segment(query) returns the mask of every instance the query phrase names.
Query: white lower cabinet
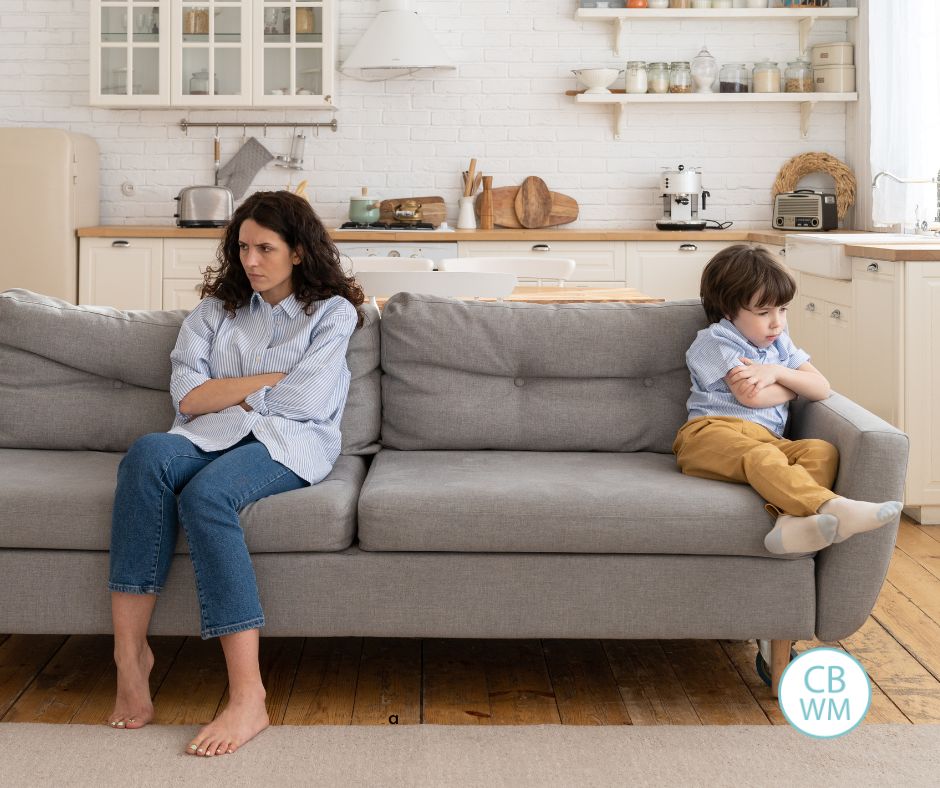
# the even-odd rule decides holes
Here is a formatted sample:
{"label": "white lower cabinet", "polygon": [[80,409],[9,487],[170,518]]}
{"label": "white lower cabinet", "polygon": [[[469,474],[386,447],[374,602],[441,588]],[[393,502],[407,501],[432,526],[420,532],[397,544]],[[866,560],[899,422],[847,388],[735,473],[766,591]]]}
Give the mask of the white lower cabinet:
{"label": "white lower cabinet", "polygon": [[625,244],[621,242],[585,241],[540,241],[471,241],[458,243],[458,256],[463,257],[522,257],[534,259],[543,258],[567,258],[575,260],[576,266],[572,279],[567,281],[569,286],[599,287],[623,287],[625,279]]}
{"label": "white lower cabinet", "polygon": [[141,309],[191,309],[197,304],[206,268],[216,264],[217,239],[143,238],[125,238],[81,237],[79,243],[79,303],[113,307],[126,310]]}
{"label": "white lower cabinet", "polygon": [[79,246],[79,302],[83,304],[106,306],[127,310],[140,309],[160,309],[162,305],[162,266],[163,240],[151,238],[129,238],[123,239],[82,237]]}
{"label": "white lower cabinet", "polygon": [[626,284],[649,295],[661,297],[668,301],[695,298],[700,296],[700,283],[702,270],[714,254],[732,244],[719,241],[641,241],[626,243]]}
{"label": "white lower cabinet", "polygon": [[799,325],[796,335],[791,331],[791,337],[797,345],[809,353],[811,363],[826,375],[833,389],[848,396],[856,389],[853,379],[853,305],[852,282],[840,281],[802,274],[800,278],[798,296],[790,310],[797,312]]}

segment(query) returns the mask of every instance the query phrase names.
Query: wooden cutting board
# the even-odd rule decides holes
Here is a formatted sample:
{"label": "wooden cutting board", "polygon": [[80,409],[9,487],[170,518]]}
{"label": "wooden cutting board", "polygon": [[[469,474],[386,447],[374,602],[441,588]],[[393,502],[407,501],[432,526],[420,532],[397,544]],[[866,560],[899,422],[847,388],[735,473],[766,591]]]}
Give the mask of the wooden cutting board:
{"label": "wooden cutting board", "polygon": [[430,223],[437,227],[446,219],[446,205],[443,197],[437,196],[427,196],[423,197],[406,197],[389,199],[380,201],[380,211],[379,222],[393,222],[400,221],[394,218],[395,207],[408,201],[414,201],[422,205],[421,211],[422,215],[421,221]]}
{"label": "wooden cutting board", "polygon": [[[520,186],[495,187],[492,191],[494,214],[494,224],[499,227],[514,228],[523,228],[516,213],[515,202]],[[579,214],[579,206],[575,199],[560,193],[550,192],[552,199],[551,210],[544,224],[540,225],[545,227],[559,225],[571,222],[577,219]],[[479,216],[479,194],[476,203],[477,212]]]}
{"label": "wooden cutting board", "polygon": [[552,194],[543,180],[535,176],[529,176],[523,182],[518,191],[514,200],[514,207],[517,218],[521,225],[526,228],[535,228],[544,227],[550,215],[552,207]]}

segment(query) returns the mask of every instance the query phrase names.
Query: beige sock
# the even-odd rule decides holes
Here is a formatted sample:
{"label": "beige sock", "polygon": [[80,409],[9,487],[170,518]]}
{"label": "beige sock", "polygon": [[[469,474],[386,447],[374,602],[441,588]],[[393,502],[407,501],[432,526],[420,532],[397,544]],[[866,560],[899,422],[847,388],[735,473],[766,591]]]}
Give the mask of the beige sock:
{"label": "beige sock", "polygon": [[799,517],[788,515],[780,515],[776,520],[775,527],[766,535],[764,542],[766,549],[770,552],[777,554],[802,553],[814,552],[831,545],[837,532],[838,522],[835,517],[827,514],[818,514],[805,517]]}
{"label": "beige sock", "polygon": [[819,513],[833,515],[838,521],[837,535],[833,542],[839,543],[856,534],[877,529],[893,521],[899,516],[903,506],[902,502],[894,501],[875,503],[859,501],[842,497],[837,497],[826,502],[819,509]]}

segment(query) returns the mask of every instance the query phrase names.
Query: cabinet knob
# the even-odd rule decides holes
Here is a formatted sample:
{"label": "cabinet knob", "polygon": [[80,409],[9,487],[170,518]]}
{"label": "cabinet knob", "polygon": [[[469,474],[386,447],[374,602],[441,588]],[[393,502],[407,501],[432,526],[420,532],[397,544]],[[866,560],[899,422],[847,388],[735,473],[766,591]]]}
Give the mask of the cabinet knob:
{"label": "cabinet knob", "polygon": [[814,312],[816,310],[816,306],[814,302],[809,302],[808,304],[807,302],[805,309],[810,312]]}
{"label": "cabinet knob", "polygon": [[690,243],[684,243],[679,245],[679,251],[697,251],[697,245]]}
{"label": "cabinet knob", "polygon": [[532,251],[541,252],[546,252],[550,251],[550,246],[546,243],[539,243],[532,246]]}
{"label": "cabinet knob", "polygon": [[121,248],[130,246],[130,242],[126,240],[116,240],[112,242],[112,247],[117,247]]}
{"label": "cabinet knob", "polygon": [[786,248],[781,248],[778,253],[778,256],[783,257],[787,256],[786,255]]}
{"label": "cabinet knob", "polygon": [[841,319],[841,312],[839,309],[835,309],[831,312],[830,317],[834,319]]}
{"label": "cabinet knob", "polygon": [[870,272],[877,272],[881,269],[879,269],[879,264],[877,263],[872,263],[867,266],[867,271]]}

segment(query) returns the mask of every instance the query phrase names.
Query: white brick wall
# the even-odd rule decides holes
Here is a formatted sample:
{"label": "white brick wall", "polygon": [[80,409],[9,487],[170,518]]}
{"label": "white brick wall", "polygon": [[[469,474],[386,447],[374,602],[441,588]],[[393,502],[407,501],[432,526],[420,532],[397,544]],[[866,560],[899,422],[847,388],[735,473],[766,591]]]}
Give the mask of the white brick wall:
{"label": "white brick wall", "polygon": [[[414,5],[459,65],[457,72],[436,72],[421,78],[369,83],[340,77],[336,92],[338,131],[308,135],[304,172],[269,167],[256,178],[253,188],[282,188],[307,178],[316,209],[330,226],[346,219],[347,199],[365,185],[379,198],[436,192],[449,202],[451,223],[455,222],[460,173],[474,156],[497,186],[518,183],[531,173],[543,177],[552,189],[571,195],[581,203],[580,227],[649,228],[662,211],[657,192],[659,168],[683,163],[703,167],[703,183],[712,195],[706,216],[744,228],[769,226],[770,188],[780,166],[795,153],[820,150],[845,158],[845,112],[842,104],[820,105],[813,114],[808,138],[801,139],[799,105],[695,105],[687,107],[631,106],[623,140],[613,140],[614,113],[611,108],[576,105],[563,91],[576,87],[571,68],[622,64],[612,50],[612,25],[574,20],[575,0],[488,0],[458,3],[453,0],[414,0]],[[61,126],[96,138],[102,154],[102,222],[107,223],[172,223],[173,198],[181,186],[212,182],[212,129],[193,129],[186,136],[177,124],[184,115],[193,121],[330,120],[331,114],[275,110],[110,110],[88,107],[88,0],[0,0],[0,126]],[[701,22],[632,22],[627,25],[628,60],[691,60],[705,41],[719,62],[794,59],[799,44],[797,23]],[[339,61],[343,60],[376,12],[377,0],[339,0]],[[287,154],[291,129],[250,130],[275,154]],[[822,22],[813,27],[812,42],[846,39],[844,22]],[[222,129],[224,163],[242,143],[242,129]],[[126,198],[119,188],[125,180],[136,184],[136,195]]]}

